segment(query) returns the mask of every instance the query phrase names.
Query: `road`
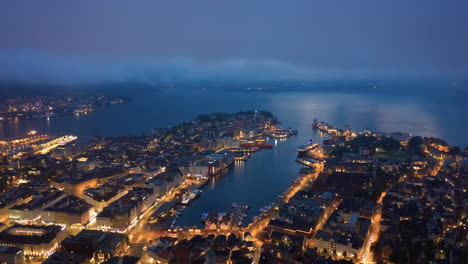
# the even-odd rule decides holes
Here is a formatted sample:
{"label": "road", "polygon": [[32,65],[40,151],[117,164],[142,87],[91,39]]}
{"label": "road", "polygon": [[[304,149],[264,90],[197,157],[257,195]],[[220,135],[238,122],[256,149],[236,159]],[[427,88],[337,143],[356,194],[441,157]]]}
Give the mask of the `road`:
{"label": "road", "polygon": [[314,243],[315,243],[314,239],[313,239],[317,233],[323,226],[331,215],[338,207],[339,205],[343,200],[342,198],[337,197],[333,203],[327,208],[317,224],[316,225],[311,235],[309,241],[308,239],[307,244],[309,248],[313,248],[315,247]]}
{"label": "road", "polygon": [[358,263],[371,264],[375,263],[371,250],[372,244],[377,241],[380,233],[380,225],[382,213],[382,201],[386,194],[384,191],[378,200],[377,204],[374,208],[373,213],[371,219],[371,225],[368,233],[364,241],[364,246],[358,254]]}

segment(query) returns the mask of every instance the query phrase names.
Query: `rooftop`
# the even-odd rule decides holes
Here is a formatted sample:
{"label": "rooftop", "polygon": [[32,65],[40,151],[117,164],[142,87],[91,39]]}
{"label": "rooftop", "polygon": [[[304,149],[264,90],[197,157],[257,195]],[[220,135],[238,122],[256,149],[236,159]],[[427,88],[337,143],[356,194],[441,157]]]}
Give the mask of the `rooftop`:
{"label": "rooftop", "polygon": [[52,188],[48,190],[43,192],[38,195],[33,199],[27,203],[19,205],[17,205],[11,208],[11,209],[20,210],[33,210],[41,208],[54,200],[65,194],[64,192],[54,188]]}
{"label": "rooftop", "polygon": [[86,243],[90,243],[93,247],[93,251],[98,252],[96,251],[100,251],[103,253],[112,253],[115,249],[122,241],[127,239],[127,235],[117,233],[105,232],[97,230],[91,230],[85,229],[76,235],[67,237],[62,243],[63,244]]}
{"label": "rooftop", "polygon": [[64,251],[59,251],[61,252],[56,252],[47,258],[42,264],[78,264],[83,263],[85,257],[74,254],[69,253]]}
{"label": "rooftop", "polygon": [[113,202],[102,211],[97,217],[110,217],[113,215],[121,215],[126,213],[139,204],[141,200],[145,199],[148,196],[153,194],[153,189],[140,187],[139,188],[135,188],[130,191],[125,195],[117,200]]}
{"label": "rooftop", "polygon": [[84,200],[72,195],[65,197],[60,200],[52,205],[46,208],[45,211],[63,212],[65,213],[81,215],[89,210],[92,206],[92,205],[88,203]]}
{"label": "rooftop", "polygon": [[14,243],[25,244],[37,244],[48,243],[52,241],[62,230],[62,226],[52,225],[45,226],[25,225],[15,224],[15,225],[1,232],[0,233],[0,241],[4,243],[9,243],[16,244]]}
{"label": "rooftop", "polygon": [[107,183],[104,183],[104,184],[96,188],[91,188],[84,191],[84,194],[92,198],[97,201],[103,202],[104,201],[108,201],[119,194],[120,193],[124,191],[126,189],[122,186],[119,186]]}

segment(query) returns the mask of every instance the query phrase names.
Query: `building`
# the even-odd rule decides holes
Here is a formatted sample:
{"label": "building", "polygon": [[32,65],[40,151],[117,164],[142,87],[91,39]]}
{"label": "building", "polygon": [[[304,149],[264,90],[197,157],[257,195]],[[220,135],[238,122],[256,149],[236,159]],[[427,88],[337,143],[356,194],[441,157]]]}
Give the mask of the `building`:
{"label": "building", "polygon": [[234,155],[232,152],[228,151],[223,151],[215,153],[209,155],[205,157],[205,161],[206,160],[210,162],[216,161],[220,163],[221,169],[227,168],[230,165],[234,162]]}
{"label": "building", "polygon": [[336,173],[360,174],[373,174],[374,170],[374,165],[370,163],[347,162],[344,162],[332,160],[328,160],[325,164],[324,172],[329,174]]}
{"label": "building", "polygon": [[33,199],[27,203],[19,205],[14,206],[9,209],[9,220],[14,222],[31,223],[40,220],[44,209],[49,206],[56,202],[65,197],[65,193],[61,191],[54,188],[52,188],[47,191],[43,192],[38,195]]}
{"label": "building", "polygon": [[296,247],[300,249],[301,250],[305,250],[305,247],[306,237],[302,236],[299,236],[288,234],[283,233],[275,231],[270,232],[270,238],[273,244],[277,246],[283,245],[289,247]]}
{"label": "building", "polygon": [[78,197],[81,198],[83,197],[83,191],[90,188],[96,188],[98,185],[99,180],[95,177],[77,177],[75,178],[59,178],[52,180],[52,186],[59,189],[63,190],[67,195],[73,195]]}
{"label": "building", "polygon": [[363,240],[355,236],[348,235],[335,232],[331,233],[319,230],[315,237],[315,246],[319,252],[327,252],[329,253],[336,252],[338,256],[345,255],[351,257],[357,256],[359,251],[363,245]]}
{"label": "building", "polygon": [[94,207],[86,201],[75,196],[68,196],[63,198],[57,202],[48,207],[44,209],[41,220],[45,223],[50,223],[64,225],[68,226],[75,225],[83,226],[87,224],[91,218],[95,213]]}
{"label": "building", "polygon": [[16,247],[4,246],[0,246],[0,264],[24,264],[24,256],[23,252],[20,248]]}
{"label": "building", "polygon": [[130,228],[137,222],[139,216],[157,201],[157,195],[152,188],[137,187],[130,191],[125,195],[108,206],[100,213],[97,215],[96,222],[97,227],[103,230],[111,230],[117,232],[124,232]]}
{"label": "building", "polygon": [[115,177],[108,180],[109,183],[119,186],[123,186],[124,187],[128,190],[130,190],[134,187],[140,186],[147,178],[146,174],[136,173],[132,173],[122,177]]}
{"label": "building", "polygon": [[85,172],[93,170],[97,167],[98,163],[96,160],[92,160],[85,157],[82,157],[76,160],[78,161],[76,164],[76,169],[80,171],[85,171]]}
{"label": "building", "polygon": [[240,141],[238,140],[236,140],[231,137],[227,136],[224,136],[216,140],[216,145],[217,149],[223,149],[240,148]]}
{"label": "building", "polygon": [[55,225],[42,226],[30,225],[25,225],[15,224],[0,233],[0,246],[8,246],[20,248],[25,256],[49,256],[55,252],[61,242],[66,236],[64,229],[64,227]]}
{"label": "building", "polygon": [[216,167],[217,163],[215,164],[210,164],[206,161],[200,161],[202,162],[197,162],[190,165],[187,170],[187,176],[191,178],[200,179],[198,180],[204,179],[208,179],[211,174],[211,172],[216,170]]}
{"label": "building", "polygon": [[183,182],[184,178],[178,169],[176,170],[169,170],[162,173],[143,183],[142,186],[144,187],[153,189],[157,197],[161,197],[164,196],[173,189],[180,185]]}
{"label": "building", "polygon": [[286,234],[290,234],[292,235],[305,237],[311,234],[313,230],[313,228],[311,225],[299,224],[288,223],[288,222],[277,220],[270,220],[270,221],[266,229],[270,232],[278,232]]}
{"label": "building", "polygon": [[120,256],[124,254],[128,246],[128,237],[123,234],[106,232],[95,230],[86,230],[86,229],[74,236],[70,236],[64,239],[61,244],[63,251],[71,253],[88,258],[91,263],[102,263],[110,259],[115,256]]}
{"label": "building", "polygon": [[69,175],[62,175],[52,180],[52,186],[62,190],[69,195],[73,195],[83,199],[83,194],[84,190],[97,187],[102,184],[106,183],[110,178],[117,177],[121,177],[126,175],[126,170],[120,167],[103,167],[101,168],[97,168],[84,174],[79,174],[71,176]]}
{"label": "building", "polygon": [[232,152],[226,151],[221,151],[223,152],[214,153],[207,155],[203,160],[190,164],[187,169],[187,175],[192,178],[199,179],[208,179],[212,175],[214,175],[218,173],[222,170],[226,168],[234,162],[235,156]]}
{"label": "building", "polygon": [[58,251],[60,252],[56,252],[47,258],[42,264],[81,264],[88,263],[88,259],[86,257],[78,255],[63,251]]}
{"label": "building", "polygon": [[70,157],[74,155],[79,151],[79,147],[76,142],[71,142],[66,144],[58,146],[51,151],[51,155],[53,158],[60,159],[64,159]]}
{"label": "building", "polygon": [[122,186],[119,186],[107,183],[95,188],[86,189],[83,194],[83,199],[94,206],[96,211],[100,212],[111,203],[118,199],[127,194],[128,190]]}
{"label": "building", "polygon": [[26,203],[32,200],[32,198],[36,196],[38,192],[32,189],[24,188],[18,187],[20,188],[13,188],[7,191],[0,194],[0,221],[7,221],[9,217],[9,212],[10,208],[21,204]]}

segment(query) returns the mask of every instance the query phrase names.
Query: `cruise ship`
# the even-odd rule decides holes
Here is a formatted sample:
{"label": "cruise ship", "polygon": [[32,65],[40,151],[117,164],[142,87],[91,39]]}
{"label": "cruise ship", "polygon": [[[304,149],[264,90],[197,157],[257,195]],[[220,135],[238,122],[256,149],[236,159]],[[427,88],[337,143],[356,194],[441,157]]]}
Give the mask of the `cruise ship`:
{"label": "cruise ship", "polygon": [[312,140],[310,140],[304,145],[302,145],[298,146],[297,150],[299,154],[302,154],[317,147],[318,145],[318,143],[313,143]]}

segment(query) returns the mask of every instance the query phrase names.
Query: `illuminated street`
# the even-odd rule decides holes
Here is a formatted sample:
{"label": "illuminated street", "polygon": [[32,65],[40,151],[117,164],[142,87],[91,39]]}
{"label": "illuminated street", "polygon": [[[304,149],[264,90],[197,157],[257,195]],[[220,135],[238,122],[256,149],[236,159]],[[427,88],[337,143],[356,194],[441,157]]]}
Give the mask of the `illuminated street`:
{"label": "illuminated street", "polygon": [[380,224],[382,213],[382,201],[386,194],[386,192],[383,192],[378,201],[373,211],[370,228],[366,238],[364,241],[364,245],[361,251],[358,255],[358,263],[365,263],[371,264],[375,263],[373,258],[373,254],[371,251],[371,247],[374,242],[378,241],[379,236],[380,232]]}

